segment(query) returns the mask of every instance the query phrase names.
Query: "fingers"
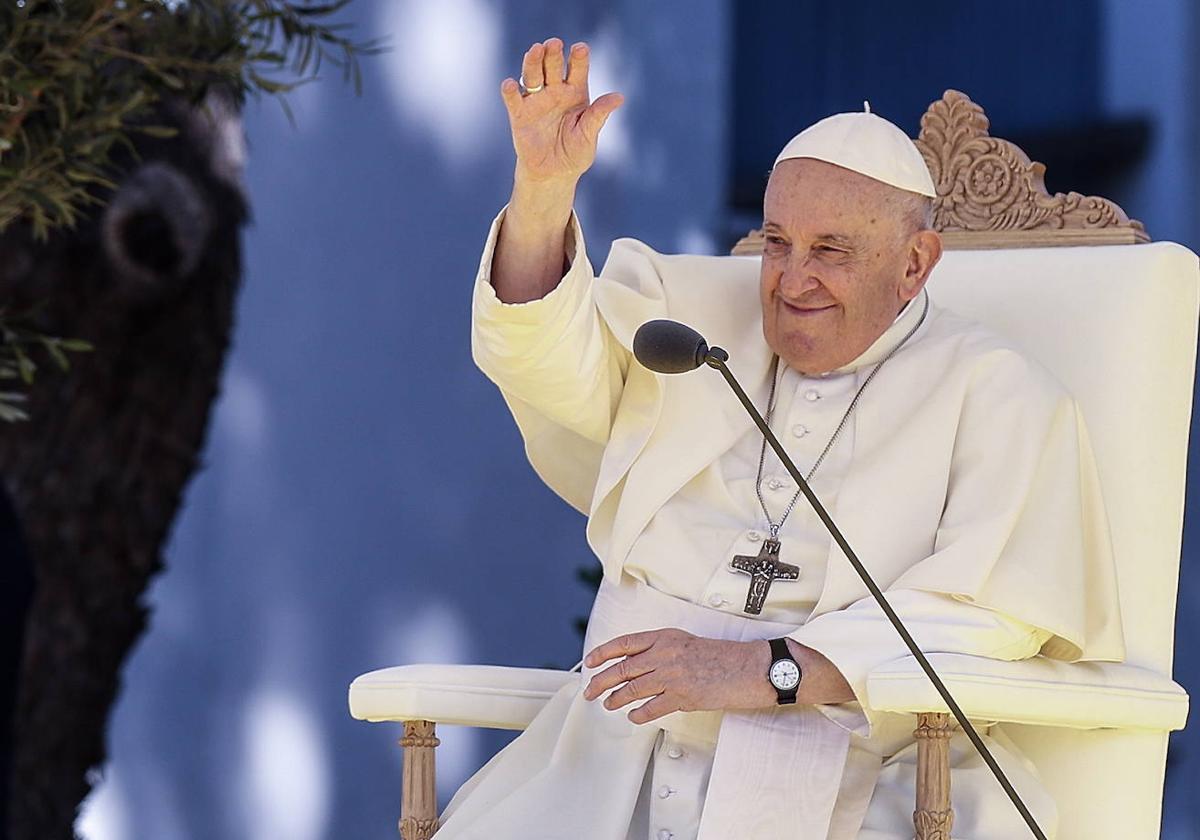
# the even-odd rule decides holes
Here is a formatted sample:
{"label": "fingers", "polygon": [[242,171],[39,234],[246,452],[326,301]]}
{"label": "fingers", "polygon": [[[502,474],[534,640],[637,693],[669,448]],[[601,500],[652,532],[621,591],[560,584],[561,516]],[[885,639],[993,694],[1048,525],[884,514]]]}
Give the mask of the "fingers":
{"label": "fingers", "polygon": [[623,659],[594,675],[586,687],[584,693],[585,699],[592,700],[609,690],[621,684],[652,672],[653,666],[645,656],[634,656]]}
{"label": "fingers", "polygon": [[[589,69],[589,46],[584,42],[576,42],[570,49],[569,53],[564,54],[564,45],[562,40],[556,37],[552,37],[543,42],[532,45],[523,57],[521,77],[526,89],[537,89],[544,85],[555,85],[563,82],[586,87]],[[566,70],[566,77],[564,80],[564,66]]]}
{"label": "fingers", "polygon": [[555,37],[546,40],[543,44],[544,49],[543,70],[543,75],[547,86],[563,83],[564,56],[563,51],[563,43],[561,39]]}
{"label": "fingers", "polygon": [[572,45],[568,58],[568,63],[566,83],[586,87],[588,79],[589,61],[589,49],[586,43],[579,42]]}
{"label": "fingers", "polygon": [[651,672],[631,679],[603,700],[604,708],[611,710],[615,710],[623,707],[636,700],[653,697],[664,692],[665,688],[660,679],[656,679],[655,674]]}
{"label": "fingers", "polygon": [[630,721],[636,724],[644,724],[680,710],[680,708],[674,699],[663,692],[654,697],[649,701],[637,708],[630,711],[627,716]]}
{"label": "fingers", "polygon": [[660,631],[648,631],[620,636],[600,645],[587,654],[584,660],[584,664],[591,668],[595,668],[612,659],[624,656],[633,656],[646,650],[652,646]]}
{"label": "fingers", "polygon": [[541,43],[534,43],[524,55],[522,65],[522,79],[526,89],[536,89],[542,87],[545,82],[543,64],[545,56],[545,46]]}
{"label": "fingers", "polygon": [[507,109],[511,114],[515,108],[519,106],[521,99],[520,87],[517,81],[510,77],[505,79],[501,85],[501,97]]}
{"label": "fingers", "polygon": [[587,135],[593,138],[597,136],[612,113],[623,103],[624,99],[620,93],[609,93],[597,98],[580,116],[580,125]]}

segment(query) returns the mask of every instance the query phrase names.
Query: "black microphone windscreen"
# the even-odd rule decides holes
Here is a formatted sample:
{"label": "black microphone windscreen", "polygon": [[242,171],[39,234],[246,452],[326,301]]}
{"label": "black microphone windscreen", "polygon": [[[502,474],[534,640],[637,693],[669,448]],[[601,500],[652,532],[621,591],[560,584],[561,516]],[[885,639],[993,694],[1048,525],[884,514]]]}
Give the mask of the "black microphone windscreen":
{"label": "black microphone windscreen", "polygon": [[703,364],[709,348],[704,338],[695,330],[679,322],[661,319],[647,322],[639,327],[634,337],[633,347],[634,355],[641,364],[651,370],[662,373],[680,373],[693,370]]}

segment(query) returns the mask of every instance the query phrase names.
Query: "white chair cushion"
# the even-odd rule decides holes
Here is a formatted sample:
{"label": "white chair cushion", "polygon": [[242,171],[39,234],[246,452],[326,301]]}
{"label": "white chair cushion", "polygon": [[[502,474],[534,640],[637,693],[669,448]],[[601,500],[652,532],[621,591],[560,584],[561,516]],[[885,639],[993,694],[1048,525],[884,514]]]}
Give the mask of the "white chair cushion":
{"label": "white chair cushion", "polygon": [[[1188,696],[1183,688],[1164,676],[1136,666],[1108,663],[1066,663],[1041,657],[1013,662],[959,654],[930,654],[929,661],[969,719],[1086,729],[1121,728],[1169,731],[1182,728],[1187,718]],[[877,668],[868,677],[868,701],[873,708],[883,711],[910,713],[930,711],[945,712],[949,710],[915,659],[909,655]]]}
{"label": "white chair cushion", "polygon": [[419,664],[386,668],[363,674],[354,680],[349,689],[350,712],[354,718],[369,721],[398,721],[419,720],[500,729],[523,730],[543,706],[562,686],[580,679],[579,673],[543,669],[472,665]]}

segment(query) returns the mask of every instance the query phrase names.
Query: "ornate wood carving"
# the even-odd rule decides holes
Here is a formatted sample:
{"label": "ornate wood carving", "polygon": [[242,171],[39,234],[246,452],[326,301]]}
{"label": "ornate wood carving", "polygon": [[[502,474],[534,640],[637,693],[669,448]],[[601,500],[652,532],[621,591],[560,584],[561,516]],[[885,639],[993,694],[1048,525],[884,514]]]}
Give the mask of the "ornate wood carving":
{"label": "ornate wood carving", "polygon": [[403,840],[430,840],[438,828],[438,817],[436,791],[435,750],[440,742],[435,733],[435,724],[429,721],[420,720],[404,722],[404,737],[398,742],[404,749],[403,763],[401,817],[399,824],[399,831]]}
{"label": "ornate wood carving", "polygon": [[401,819],[399,826],[400,833],[403,840],[430,840],[439,827],[437,819],[417,820],[411,817]]}
{"label": "ornate wood carving", "polygon": [[[934,228],[941,232],[946,249],[969,249],[1114,244],[1132,244],[1151,241],[1141,222],[1129,219],[1123,210],[1109,199],[1072,192],[1050,195],[1044,185],[1045,165],[1032,161],[1016,144],[989,135],[989,122],[982,108],[960,92],[948,89],[940,100],[933,102],[921,118],[921,131],[916,141],[934,180],[937,196],[934,201]],[[747,234],[731,249],[734,255],[761,255],[763,234],[760,228]]]}
{"label": "ornate wood carving", "polygon": [[917,715],[918,725],[913,735],[917,743],[916,794],[916,809],[913,816],[916,840],[950,840],[953,817],[950,798],[949,740],[954,728],[949,715],[945,713],[922,713]]}
{"label": "ornate wood carving", "polygon": [[1071,192],[1049,195],[1044,184],[1045,165],[1033,161],[1014,143],[988,135],[989,122],[982,108],[961,92],[948,89],[941,99],[931,104],[921,120],[921,132],[916,141],[935,183],[934,227],[951,243],[961,247],[1021,247],[1068,244],[1129,244],[1150,241],[1141,223],[1130,219],[1118,205],[1108,199]]}
{"label": "ornate wood carving", "polygon": [[916,840],[951,840],[951,831],[953,820],[953,814],[951,810],[939,812],[918,811],[914,812],[914,824],[916,832]]}
{"label": "ornate wood carving", "polygon": [[759,256],[762,252],[764,240],[763,230],[759,228],[750,231],[737,242],[731,250],[731,255],[736,256]]}

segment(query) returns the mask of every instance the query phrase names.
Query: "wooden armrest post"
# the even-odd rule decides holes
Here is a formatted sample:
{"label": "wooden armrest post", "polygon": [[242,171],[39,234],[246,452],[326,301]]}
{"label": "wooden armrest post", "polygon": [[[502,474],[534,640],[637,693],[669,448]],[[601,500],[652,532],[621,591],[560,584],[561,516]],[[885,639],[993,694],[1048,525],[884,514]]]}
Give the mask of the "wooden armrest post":
{"label": "wooden armrest post", "polygon": [[950,717],[947,713],[921,713],[917,715],[918,725],[914,733],[917,745],[916,796],[916,808],[913,816],[916,840],[950,840],[953,817],[950,799],[949,741],[953,727]]}
{"label": "wooden armrest post", "polygon": [[435,749],[440,742],[435,735],[435,724],[429,721],[404,721],[404,737],[398,742],[404,750],[403,755],[401,815],[398,829],[403,840],[429,840],[438,828],[435,767]]}

